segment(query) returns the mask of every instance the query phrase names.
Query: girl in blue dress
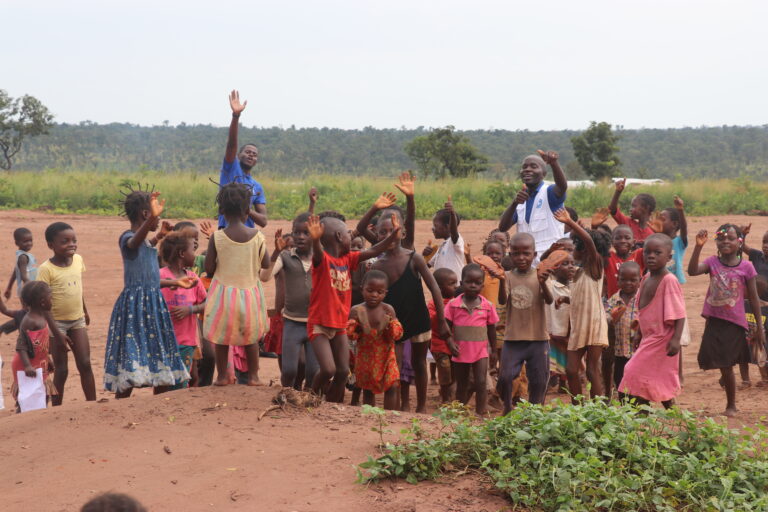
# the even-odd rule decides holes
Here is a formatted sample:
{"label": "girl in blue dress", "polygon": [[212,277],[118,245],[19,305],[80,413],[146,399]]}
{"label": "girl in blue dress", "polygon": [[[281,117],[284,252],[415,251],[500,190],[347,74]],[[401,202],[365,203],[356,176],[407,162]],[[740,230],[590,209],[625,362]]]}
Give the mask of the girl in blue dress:
{"label": "girl in blue dress", "polygon": [[131,224],[131,228],[120,236],[119,244],[124,266],[124,288],[116,302],[111,316],[106,345],[104,382],[106,390],[116,392],[116,398],[128,398],[134,387],[153,387],[156,394],[165,391],[171,386],[189,381],[190,376],[179,354],[171,318],[165,301],[160,291],[160,286],[177,286],[188,288],[196,283],[193,279],[185,277],[178,280],[160,280],[156,244],[163,235],[159,234],[149,243],[146,239],[149,232],[157,230],[165,201],[158,201],[159,192],[133,190],[126,196],[124,204],[125,213]]}

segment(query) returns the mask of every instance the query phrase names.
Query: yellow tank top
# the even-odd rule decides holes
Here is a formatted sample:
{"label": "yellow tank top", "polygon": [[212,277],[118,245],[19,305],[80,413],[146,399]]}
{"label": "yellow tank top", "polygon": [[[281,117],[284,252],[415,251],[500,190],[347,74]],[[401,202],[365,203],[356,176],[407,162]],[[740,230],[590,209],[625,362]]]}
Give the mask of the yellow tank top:
{"label": "yellow tank top", "polygon": [[219,281],[222,285],[241,289],[256,288],[259,283],[259,272],[261,268],[261,263],[266,250],[264,235],[260,231],[249,241],[241,243],[231,240],[222,230],[214,231],[214,242],[217,253],[217,266],[213,278]]}

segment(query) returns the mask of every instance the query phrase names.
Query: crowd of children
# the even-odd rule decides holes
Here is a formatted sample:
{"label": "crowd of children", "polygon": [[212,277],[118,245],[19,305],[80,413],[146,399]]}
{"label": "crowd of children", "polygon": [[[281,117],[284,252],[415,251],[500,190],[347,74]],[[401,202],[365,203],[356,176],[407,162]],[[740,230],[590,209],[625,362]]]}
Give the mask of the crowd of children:
{"label": "crowd of children", "polygon": [[[542,404],[550,387],[570,393],[573,400],[614,395],[640,403],[659,402],[669,408],[682,386],[682,351],[690,339],[681,285],[685,282],[683,256],[689,241],[682,199],[657,214],[655,197],[642,193],[632,199],[628,217],[618,207],[626,180],[617,181],[611,204],[585,227],[572,209],[565,207],[567,183],[555,152],[540,152],[524,159],[520,173],[524,186],[473,259],[460,232],[460,218],[450,198],[433,216],[432,236],[442,243],[415,250],[415,180],[405,172],[394,186],[406,197],[406,210],[397,207],[394,193],[383,193],[351,232],[341,214],[330,210],[314,215],[318,192],[310,190],[310,208],[294,217],[291,233],[276,232],[271,256],[260,226],[267,222],[262,189],[255,196],[250,181],[230,177],[218,187],[219,230],[185,221],[174,226],[160,220],[165,204],[158,192],[139,188],[125,192],[124,211],[130,226],[118,239],[124,270],[124,288],[114,306],[107,335],[103,387],[124,399],[136,387],[152,387],[156,393],[188,386],[242,384],[259,385],[259,344],[278,354],[282,386],[310,390],[334,402],[343,402],[347,386],[368,405],[381,393],[385,409],[409,410],[409,382],[416,384],[416,412],[426,412],[430,359],[434,364],[441,402],[475,400],[476,414],[484,416],[495,399],[506,414],[524,394],[531,403]],[[20,331],[12,364],[15,398],[17,370],[31,377],[40,369],[53,405],[62,404],[71,350],[87,401],[97,398],[87,328],[90,321],[83,295],[84,265],[73,226],[55,221],[44,233],[51,256],[38,266],[30,230],[19,228],[12,234],[18,248],[6,300],[15,286],[24,310],[10,311],[0,299],[0,312],[12,319],[1,326],[2,333]],[[687,271],[690,276],[709,273],[710,283],[701,314],[707,319],[697,360],[702,370],[719,369],[727,400],[726,415],[737,413],[735,365],[741,365],[742,387],[749,385],[749,363],[761,365],[762,383],[767,381],[763,301],[768,300],[768,232],[760,249],[749,248],[745,240],[750,228],[726,223],[715,232],[717,255],[699,261],[708,233],[699,231]],[[275,308],[269,312],[262,282],[276,281]],[[244,172],[230,144],[224,166]],[[231,99],[235,120],[244,107],[234,95]],[[205,252],[198,254],[199,234],[209,238]],[[556,184],[544,186],[548,166],[552,168]],[[609,213],[618,225],[612,230],[604,224]],[[512,237],[506,232],[516,223],[519,229]]]}

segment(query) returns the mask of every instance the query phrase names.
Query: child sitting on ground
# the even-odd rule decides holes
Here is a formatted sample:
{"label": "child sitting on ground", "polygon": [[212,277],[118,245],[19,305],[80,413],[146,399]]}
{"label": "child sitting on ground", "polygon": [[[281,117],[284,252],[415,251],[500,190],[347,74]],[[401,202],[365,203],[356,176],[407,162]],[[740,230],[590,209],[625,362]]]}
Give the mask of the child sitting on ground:
{"label": "child sitting on ground", "polygon": [[[638,336],[641,340],[638,348],[624,368],[624,375],[618,386],[619,392],[635,399],[638,403],[661,402],[666,409],[672,406],[672,400],[680,393],[679,367],[678,356],[686,315],[686,311],[681,287],[674,274],[669,272],[667,266],[671,257],[672,241],[666,234],[652,234],[644,242],[644,259],[649,272],[643,279],[636,297],[637,304]],[[629,313],[629,305],[624,314]],[[634,266],[634,273],[639,270]],[[627,267],[622,267],[623,273]]]}
{"label": "child sitting on ground", "polygon": [[640,285],[641,277],[640,265],[633,261],[627,261],[619,267],[618,282],[619,290],[607,299],[606,309],[609,331],[613,338],[613,363],[612,380],[617,389],[624,375],[624,370],[634,351],[633,343],[637,329],[634,325],[638,317],[637,293]]}
{"label": "child sitting on ground", "polygon": [[[432,299],[427,305],[429,311],[432,328],[432,335],[430,349],[435,360],[438,383],[440,387],[441,404],[447,404],[452,401],[455,388],[455,381],[452,369],[451,355],[458,356],[459,352],[451,336],[443,340],[440,331],[440,325],[435,304]],[[444,307],[455,297],[458,281],[456,274],[449,269],[445,268],[434,271],[434,278],[441,291]]]}
{"label": "child sitting on ground", "polygon": [[37,272],[37,263],[35,258],[30,252],[33,245],[33,236],[29,229],[21,227],[16,229],[13,233],[14,241],[17,247],[15,258],[15,264],[7,287],[4,294],[6,299],[10,299],[11,295],[11,291],[15,282],[17,286],[17,295],[20,296],[21,288],[28,282],[36,280]]}
{"label": "child sitting on ground", "polygon": [[632,199],[630,209],[630,215],[628,217],[622,213],[619,207],[619,199],[626,186],[626,179],[615,181],[615,191],[609,206],[609,210],[611,215],[616,222],[621,225],[627,225],[631,228],[636,244],[636,248],[642,247],[644,240],[655,232],[649,225],[653,213],[656,207],[656,200],[652,195],[644,193],[639,194]]}
{"label": "child sitting on ground", "polygon": [[389,305],[382,302],[386,295],[388,280],[386,273],[376,270],[371,270],[366,274],[362,283],[364,302],[351,308],[347,332],[349,338],[357,341],[357,348],[354,374],[356,386],[363,390],[363,403],[375,407],[375,394],[384,393],[384,409],[395,410],[398,405],[398,383],[400,379],[395,352],[395,342],[403,335],[403,329],[396,317],[394,309]]}

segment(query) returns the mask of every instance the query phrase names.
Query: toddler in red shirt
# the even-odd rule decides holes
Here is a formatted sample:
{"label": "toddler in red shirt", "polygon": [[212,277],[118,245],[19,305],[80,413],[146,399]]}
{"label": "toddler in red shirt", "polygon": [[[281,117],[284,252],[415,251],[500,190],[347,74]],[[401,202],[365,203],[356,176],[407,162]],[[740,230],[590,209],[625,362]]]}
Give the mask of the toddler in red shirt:
{"label": "toddler in red shirt", "polygon": [[[450,403],[453,399],[455,384],[452,370],[451,355],[458,356],[458,349],[451,338],[445,339],[440,338],[440,325],[438,321],[436,307],[434,301],[430,301],[427,305],[430,316],[432,331],[430,350],[435,360],[442,404]],[[454,298],[458,284],[458,278],[453,270],[446,268],[439,268],[434,273],[434,277],[440,289],[444,306]]]}

